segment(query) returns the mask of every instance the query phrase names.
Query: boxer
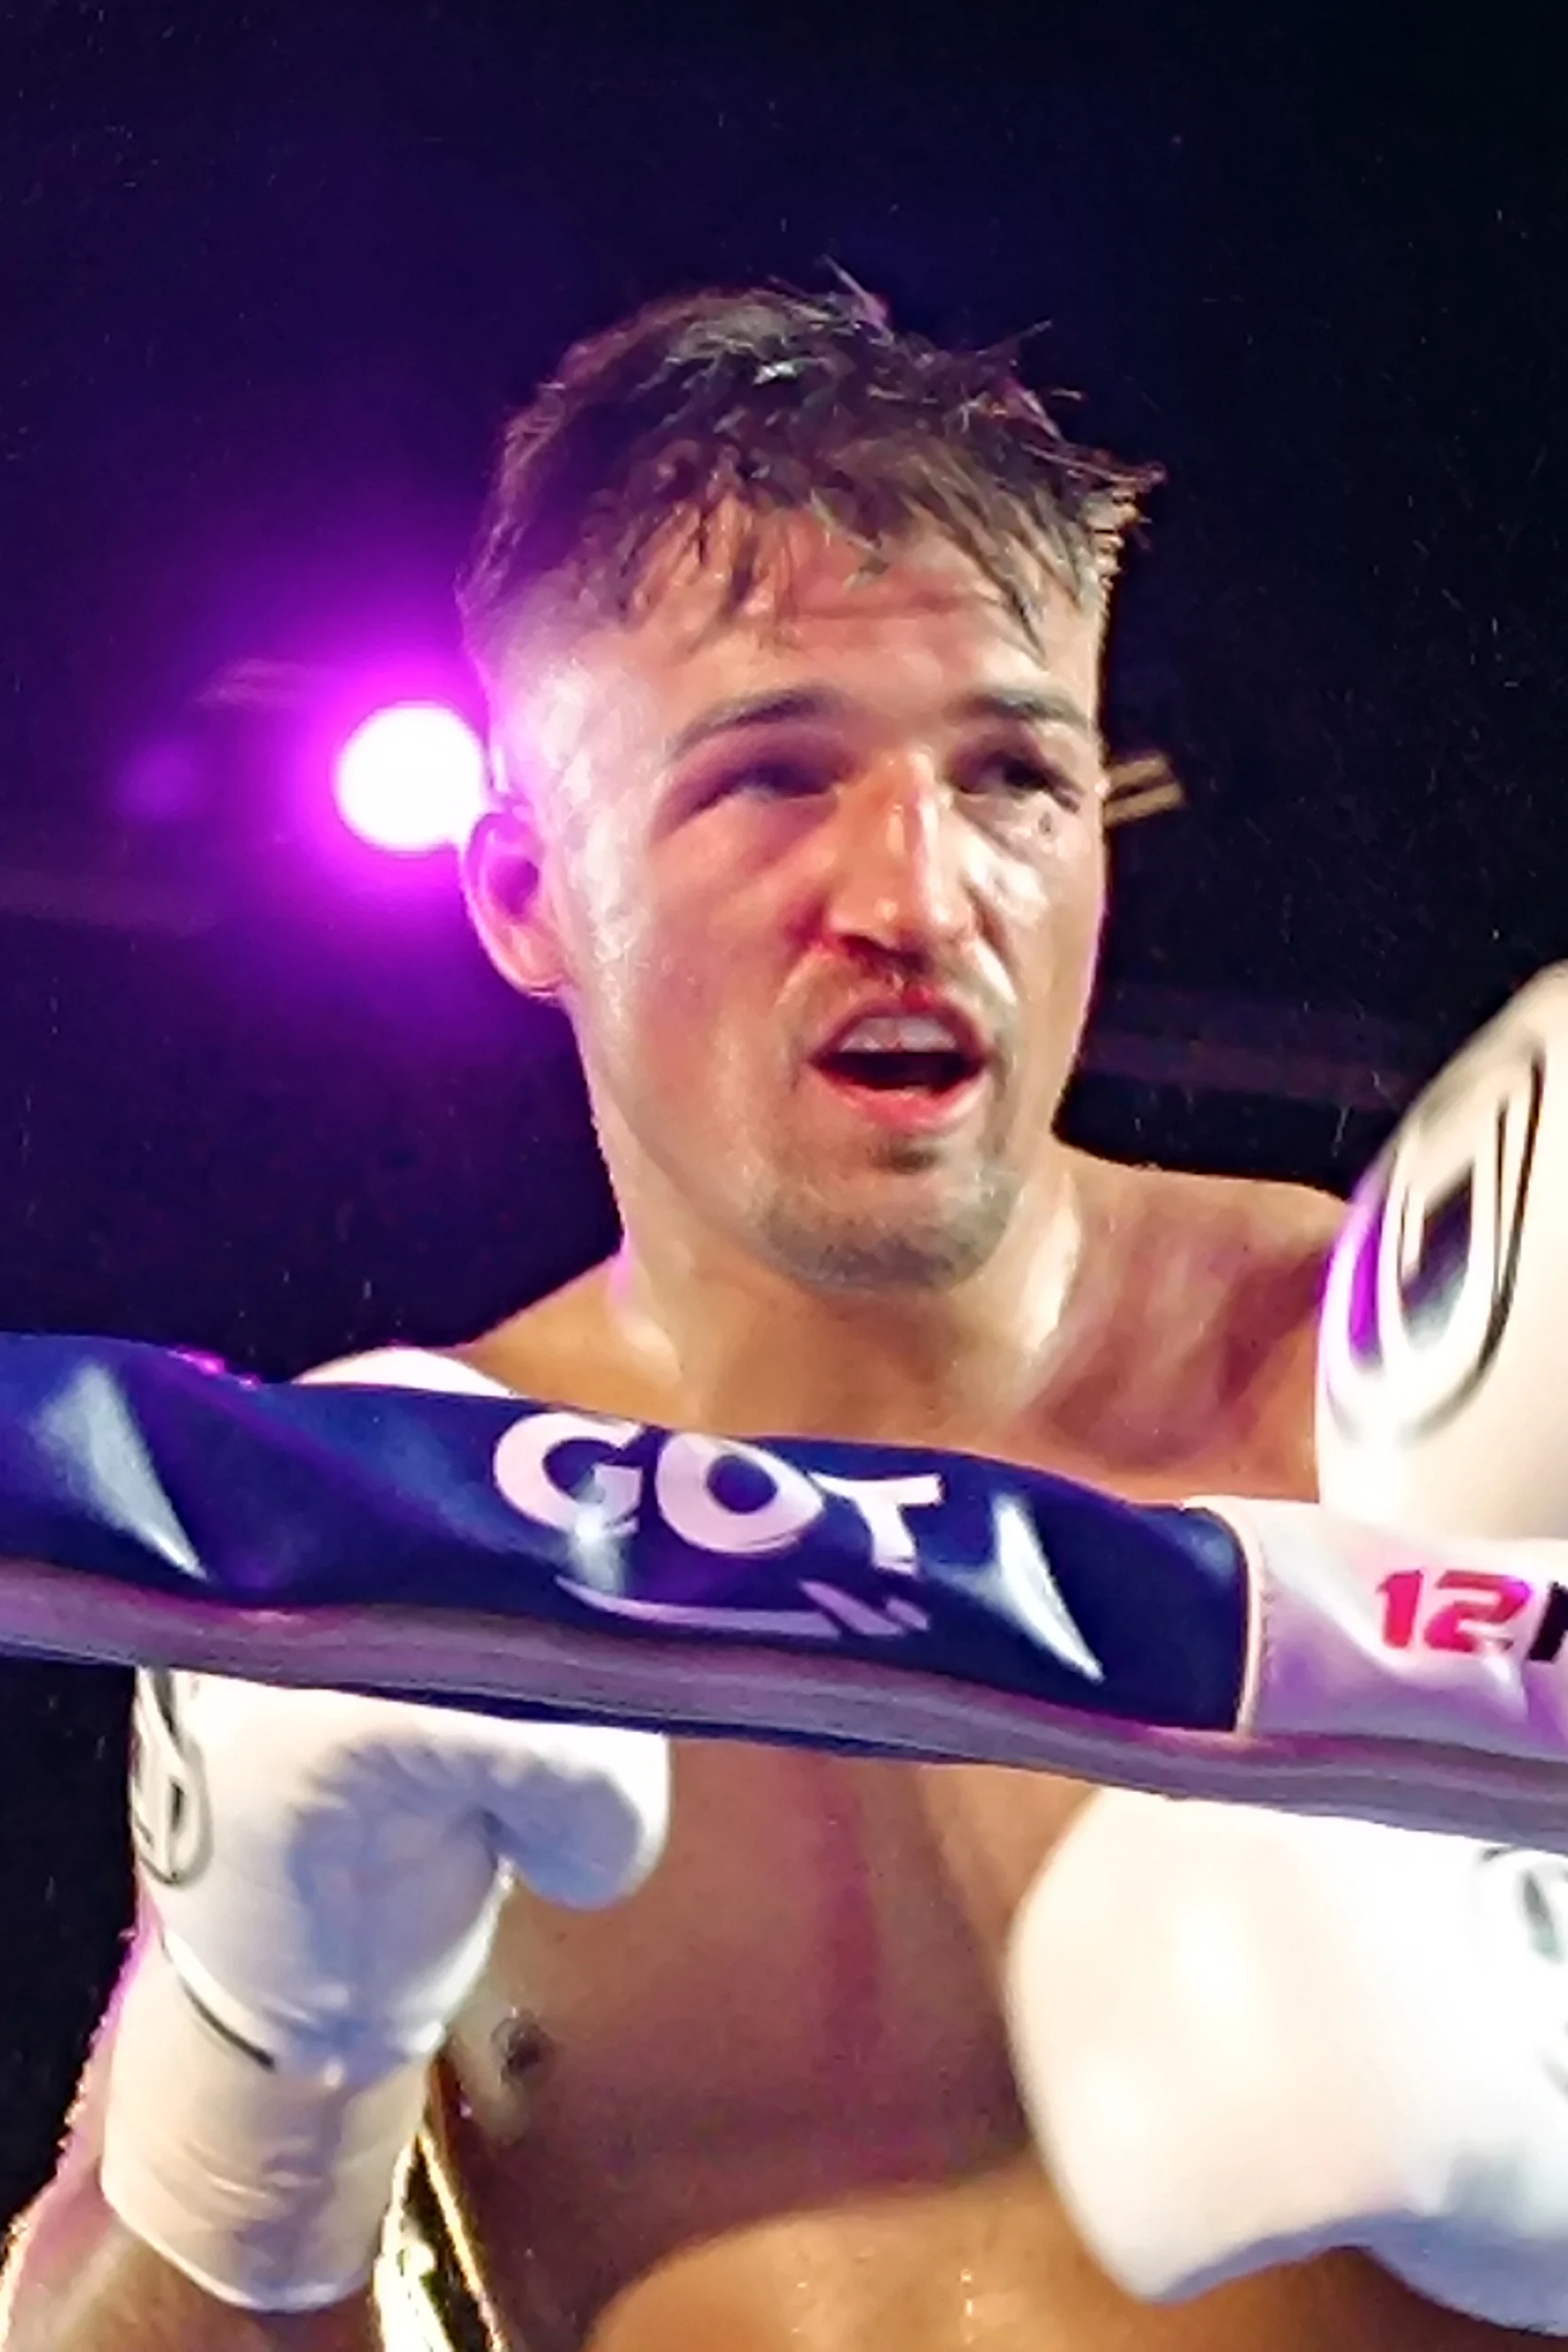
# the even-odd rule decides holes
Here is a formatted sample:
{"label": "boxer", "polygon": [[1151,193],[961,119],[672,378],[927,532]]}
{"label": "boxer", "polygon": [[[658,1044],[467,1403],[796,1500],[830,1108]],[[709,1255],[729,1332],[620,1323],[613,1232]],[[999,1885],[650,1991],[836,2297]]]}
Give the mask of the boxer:
{"label": "boxer", "polygon": [[[1455,1990],[1505,2006],[1522,1975],[1424,1974],[1466,1906],[1395,1832],[1314,1872],[985,1766],[925,1769],[738,1745],[678,1746],[663,1863],[657,1767],[644,1751],[434,1724],[369,1702],[185,1685],[141,1701],[138,1830],[148,1930],[88,2071],[58,2172],[22,2232],[7,2343],[17,2352],[396,2345],[403,2323],[366,2281],[434,2044],[439,2194],[493,2344],[534,2352],[1462,2352],[1555,2311],[1495,2282],[1530,2151],[1485,2132],[1484,2190],[1465,2247],[1460,2056],[1414,2089],[1421,2053],[1378,2038],[1406,1991],[1440,2042]],[[1313,1493],[1314,1318],[1336,1205],[1293,1189],[1123,1168],[1068,1150],[1053,1135],[1079,1044],[1104,907],[1099,670],[1115,549],[1138,478],[1071,446],[998,364],[897,336],[856,300],[743,295],[660,305],[571,356],[508,436],[464,607],[494,704],[497,804],[467,859],[481,938],[516,986],[564,1005],[581,1050],[626,1240],[618,1256],[455,1360],[521,1395],[664,1426],[968,1449],[1057,1471],[1135,1501]],[[1551,2185],[1531,2192],[1531,2255],[1552,2257]],[[1409,1916],[1311,1907],[1411,1888]],[[1481,1898],[1500,1936],[1551,1894]],[[1103,2088],[1131,2077],[1144,2105],[1107,2120]],[[1225,2074],[1227,1988],[1248,2036]]]}

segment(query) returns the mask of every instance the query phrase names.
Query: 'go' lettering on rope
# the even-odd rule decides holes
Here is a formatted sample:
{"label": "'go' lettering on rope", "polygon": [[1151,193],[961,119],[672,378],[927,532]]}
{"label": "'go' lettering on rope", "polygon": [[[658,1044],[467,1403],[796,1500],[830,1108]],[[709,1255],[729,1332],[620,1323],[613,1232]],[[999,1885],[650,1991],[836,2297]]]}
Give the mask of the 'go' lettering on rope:
{"label": "'go' lettering on rope", "polygon": [[[875,1605],[817,1576],[799,1579],[799,1605],[764,1609],[646,1599],[626,1592],[594,1573],[651,1509],[668,1532],[693,1550],[732,1560],[788,1555],[835,1503],[848,1507],[863,1535],[872,1568],[904,1580],[920,1575],[918,1543],[908,1514],[941,1507],[946,1496],[937,1471],[856,1477],[801,1469],[762,1446],[690,1433],[665,1435],[649,1470],[619,1458],[646,1433],[644,1423],[563,1410],[544,1410],[513,1424],[497,1447],[493,1472],[500,1492],[518,1513],[570,1538],[580,1572],[559,1580],[576,1598],[606,1613],[668,1627],[837,1640],[842,1629],[870,1638],[893,1639],[930,1629],[926,1611],[905,1591]],[[993,1567],[1019,1613],[1057,1657],[1093,1682],[1104,1670],[1068,1611],[1032,1519],[1016,1500],[1001,1495],[993,1504]],[[561,1458],[576,1454],[577,1476],[565,1475]]]}

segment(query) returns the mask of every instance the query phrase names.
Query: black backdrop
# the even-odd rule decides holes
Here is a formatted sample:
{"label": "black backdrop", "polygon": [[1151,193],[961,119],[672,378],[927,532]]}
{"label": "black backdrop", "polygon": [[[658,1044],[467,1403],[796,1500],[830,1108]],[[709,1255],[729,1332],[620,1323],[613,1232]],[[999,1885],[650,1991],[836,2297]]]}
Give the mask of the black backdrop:
{"label": "black backdrop", "polygon": [[[925,18],[893,6],[641,10],[635,31],[594,6],[448,0],[14,0],[0,17],[0,1328],[90,1327],[202,1345],[271,1372],[395,1332],[455,1337],[588,1261],[612,1234],[566,1041],[479,969],[443,873],[377,883],[291,839],[278,774],[311,782],[298,730],[229,730],[205,817],[151,830],[116,804],[127,763],[237,661],[350,665],[375,648],[448,656],[447,591],[500,409],[570,337],[671,284],[815,273],[831,254],[932,332],[985,340],[1045,319],[1036,375],[1083,391],[1082,428],[1172,470],[1126,586],[1113,679],[1115,737],[1170,754],[1190,805],[1126,838],[1110,964],[1119,982],[1408,1023],[1434,1053],[1568,944],[1562,770],[1568,204],[1555,10],[1282,7],[981,6]],[[117,1677],[1,1666],[0,2212],[37,2181],[125,1914]],[[1112,1149],[1344,1184],[1378,1139],[1375,1112],[1097,1077],[1079,1091],[1077,1131]]]}

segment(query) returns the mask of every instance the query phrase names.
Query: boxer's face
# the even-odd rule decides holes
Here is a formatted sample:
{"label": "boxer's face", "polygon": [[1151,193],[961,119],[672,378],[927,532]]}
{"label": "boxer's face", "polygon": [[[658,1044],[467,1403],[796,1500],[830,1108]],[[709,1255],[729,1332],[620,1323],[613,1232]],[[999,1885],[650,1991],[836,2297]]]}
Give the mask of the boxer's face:
{"label": "boxer's face", "polygon": [[1034,1176],[1079,1043],[1103,911],[1103,761],[1097,725],[1101,619],[1042,573],[1037,623],[1026,631],[994,588],[945,542],[914,547],[876,577],[858,578],[854,551],[798,520],[740,616],[716,619],[715,574],[693,556],[668,569],[632,626],[598,629],[540,660],[497,718],[504,746],[527,741],[536,842],[506,819],[482,832],[470,864],[475,906],[493,955],[519,984],[559,991],[578,1031],[603,1142],[628,1222],[685,1216],[810,1284],[943,1284],[965,1277],[990,1256]]}

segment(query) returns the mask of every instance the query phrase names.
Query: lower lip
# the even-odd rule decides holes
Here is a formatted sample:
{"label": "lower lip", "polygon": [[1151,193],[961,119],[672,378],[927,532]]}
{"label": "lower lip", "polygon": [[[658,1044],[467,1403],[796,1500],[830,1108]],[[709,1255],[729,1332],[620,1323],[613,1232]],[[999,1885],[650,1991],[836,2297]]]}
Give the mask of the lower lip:
{"label": "lower lip", "polygon": [[978,1071],[957,1086],[939,1093],[922,1088],[875,1088],[858,1085],[817,1067],[812,1076],[841,1105],[861,1118],[889,1132],[913,1136],[934,1136],[951,1131],[961,1126],[975,1109],[986,1088],[987,1072]]}

